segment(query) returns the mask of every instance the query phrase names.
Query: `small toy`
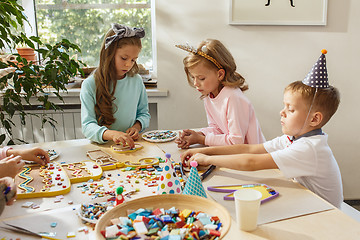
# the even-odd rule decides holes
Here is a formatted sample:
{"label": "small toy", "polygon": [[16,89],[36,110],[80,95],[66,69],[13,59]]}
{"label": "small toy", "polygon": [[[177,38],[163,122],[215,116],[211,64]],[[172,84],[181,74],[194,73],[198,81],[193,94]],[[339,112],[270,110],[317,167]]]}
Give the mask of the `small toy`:
{"label": "small toy", "polygon": [[270,187],[265,184],[243,184],[239,185],[234,185],[214,186],[209,186],[207,189],[210,191],[219,192],[230,193],[224,196],[224,200],[234,200],[233,192],[240,189],[247,188],[251,188],[259,191],[263,194],[262,195],[261,203],[263,203],[279,196],[279,192]]}
{"label": "small toy", "polygon": [[174,140],[177,136],[177,133],[173,131],[167,130],[156,130],[154,131],[149,131],[145,133],[142,134],[142,138],[147,141],[152,142],[166,142]]}
{"label": "small toy", "polygon": [[119,187],[116,189],[116,193],[115,206],[116,206],[124,202],[124,198],[122,194],[123,192],[123,187],[119,186],[121,187]]}
{"label": "small toy", "polygon": [[130,148],[130,146],[126,145],[119,144],[115,144],[111,146],[112,150],[117,153],[129,153],[137,151],[144,148],[141,144],[137,143],[135,143],[135,147],[134,148]]}
{"label": "small toy", "polygon": [[191,168],[189,176],[185,185],[185,187],[183,191],[183,194],[191,195],[195,195],[203,197],[207,197],[199,175],[196,166],[197,168],[198,164],[196,161],[191,161],[190,164]]}

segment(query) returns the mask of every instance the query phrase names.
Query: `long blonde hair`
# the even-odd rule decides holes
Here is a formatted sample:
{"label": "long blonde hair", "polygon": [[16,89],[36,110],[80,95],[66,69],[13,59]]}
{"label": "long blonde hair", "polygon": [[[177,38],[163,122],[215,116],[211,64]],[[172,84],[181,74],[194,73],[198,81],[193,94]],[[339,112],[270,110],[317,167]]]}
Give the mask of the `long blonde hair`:
{"label": "long blonde hair", "polygon": [[[207,50],[206,54],[214,58],[222,67],[225,71],[225,75],[219,86],[220,90],[224,86],[234,87],[233,88],[237,87],[244,91],[248,90],[248,86],[244,79],[236,70],[236,64],[234,58],[224,45],[218,40],[212,39],[208,39],[200,43],[197,50],[200,51],[202,50],[203,46],[205,46]],[[192,78],[190,74],[189,69],[199,64],[200,63],[204,63],[209,69],[220,70],[214,63],[207,59],[197,54],[190,53],[189,55],[185,57],[183,61],[184,67],[187,77],[188,82],[190,86],[195,87]]]}
{"label": "long blonde hair", "polygon": [[[136,37],[126,37],[114,42],[105,50],[105,40],[106,38],[115,34],[112,28],[106,35],[102,44],[100,54],[100,58],[99,67],[96,69],[94,74],[96,87],[96,99],[95,110],[97,121],[99,125],[108,127],[116,121],[113,115],[115,106],[113,102],[116,98],[114,97],[114,93],[116,88],[117,80],[117,75],[115,69],[115,62],[114,57],[117,49],[125,46],[126,45],[131,45],[139,47],[141,49],[142,47],[140,38]],[[127,73],[131,77],[138,73],[139,69],[136,61],[133,66]]]}

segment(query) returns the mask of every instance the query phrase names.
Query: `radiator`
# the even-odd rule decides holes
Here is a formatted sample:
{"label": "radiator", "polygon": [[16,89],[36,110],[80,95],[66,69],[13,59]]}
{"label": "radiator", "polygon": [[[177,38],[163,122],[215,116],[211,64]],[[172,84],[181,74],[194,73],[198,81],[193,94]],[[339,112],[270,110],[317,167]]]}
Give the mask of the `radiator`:
{"label": "radiator", "polygon": [[[55,124],[56,128],[53,128],[48,122],[41,128],[42,118],[31,115],[26,115],[26,124],[21,126],[20,116],[19,114],[15,114],[12,119],[15,125],[13,128],[13,135],[14,139],[18,138],[30,143],[37,143],[57,141],[65,140],[80,139],[85,138],[82,133],[81,124],[81,110],[79,104],[70,104],[61,106],[64,110],[62,111],[47,110],[45,113],[58,122]],[[149,103],[149,109],[151,117],[150,126],[146,130],[146,131],[158,129],[157,112],[157,103]],[[27,110],[26,113],[40,114],[45,112],[41,110]],[[6,139],[2,145],[6,145],[9,139]],[[1,127],[1,134],[6,131]]]}
{"label": "radiator", "polygon": [[[65,109],[62,111],[57,111],[49,110],[45,113],[50,117],[56,120],[57,123],[55,124],[56,128],[53,128],[49,123],[45,123],[43,127],[41,127],[42,121],[42,117],[39,117],[31,115],[27,115],[25,119],[26,123],[25,125],[21,125],[20,116],[19,114],[15,114],[12,119],[15,125],[13,128],[13,135],[14,139],[18,138],[23,140],[29,143],[38,143],[56,141],[76,139],[84,138],[81,128],[81,120],[80,109]],[[30,110],[26,113],[40,114],[44,112],[40,110]],[[8,139],[6,139],[3,145],[7,145]],[[2,127],[1,132],[2,133],[6,132]]]}

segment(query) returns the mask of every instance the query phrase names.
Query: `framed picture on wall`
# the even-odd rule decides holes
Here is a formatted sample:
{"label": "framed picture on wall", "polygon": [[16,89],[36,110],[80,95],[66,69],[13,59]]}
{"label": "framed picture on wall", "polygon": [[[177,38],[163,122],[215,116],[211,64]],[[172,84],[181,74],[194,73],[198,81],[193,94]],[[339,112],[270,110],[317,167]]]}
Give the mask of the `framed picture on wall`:
{"label": "framed picture on wall", "polygon": [[233,25],[326,25],[327,19],[327,0],[230,0],[230,24]]}

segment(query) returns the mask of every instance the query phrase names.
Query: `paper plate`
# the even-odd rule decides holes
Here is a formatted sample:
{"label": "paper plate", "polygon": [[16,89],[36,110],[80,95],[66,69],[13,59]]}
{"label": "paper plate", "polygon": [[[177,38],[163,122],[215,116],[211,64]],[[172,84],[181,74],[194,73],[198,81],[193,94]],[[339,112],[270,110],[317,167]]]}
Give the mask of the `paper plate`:
{"label": "paper plate", "polygon": [[166,142],[174,140],[177,136],[177,134],[175,131],[167,130],[156,130],[152,131],[149,131],[142,134],[142,138],[147,141],[152,142]]}
{"label": "paper plate", "polygon": [[112,219],[120,217],[120,216],[127,217],[127,210],[131,209],[136,210],[140,208],[154,208],[152,209],[161,208],[168,209],[174,207],[180,210],[188,209],[195,211],[201,211],[209,215],[214,216],[218,216],[222,224],[221,235],[221,239],[225,236],[230,228],[231,223],[231,219],[229,214],[227,210],[221,205],[216,202],[209,199],[197,196],[177,194],[166,194],[164,195],[159,195],[149,196],[132,200],[125,203],[119,205],[112,209],[108,211],[101,217],[96,225],[95,230],[96,239],[105,239],[101,233],[106,227],[112,225],[110,221]]}
{"label": "paper plate", "polygon": [[[53,149],[46,150],[46,151],[48,154],[51,162],[52,161],[56,159],[60,156],[60,153],[57,151]],[[32,161],[25,160],[25,163],[28,164],[38,164]]]}
{"label": "paper plate", "polygon": [[[87,203],[83,203],[86,205],[93,204],[100,204],[104,207],[109,207],[110,209],[113,205],[113,203],[108,201],[107,200],[108,197],[101,197],[103,198],[98,198],[94,199]],[[83,215],[83,211],[81,209],[82,204],[81,204],[77,207],[76,212],[79,218],[86,222],[94,224],[95,224],[100,220],[94,219],[90,219]],[[104,215],[99,218],[101,219]]]}

